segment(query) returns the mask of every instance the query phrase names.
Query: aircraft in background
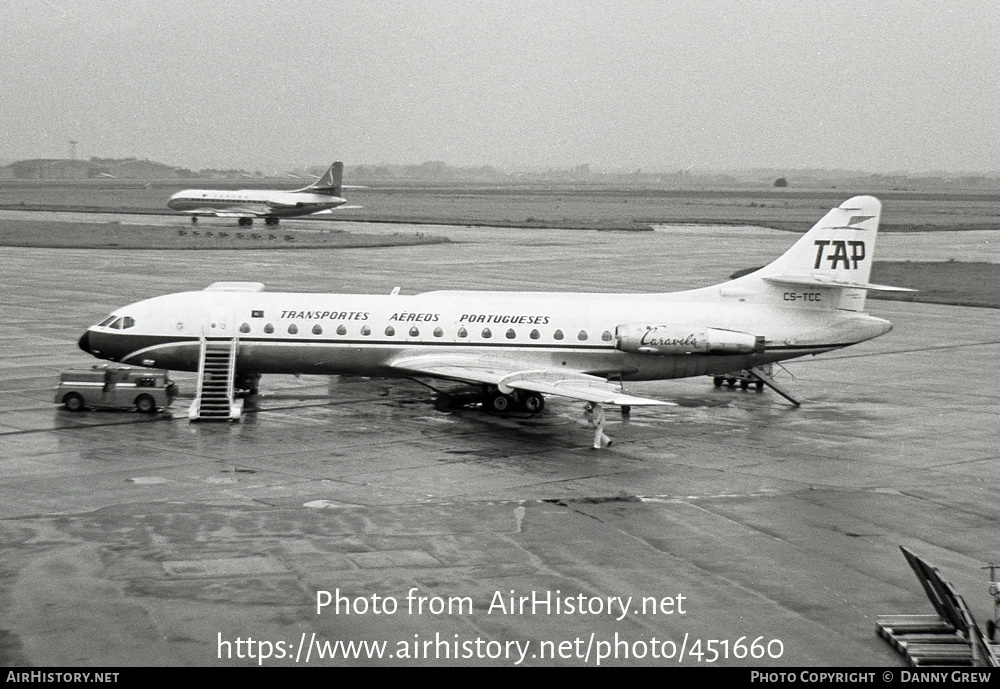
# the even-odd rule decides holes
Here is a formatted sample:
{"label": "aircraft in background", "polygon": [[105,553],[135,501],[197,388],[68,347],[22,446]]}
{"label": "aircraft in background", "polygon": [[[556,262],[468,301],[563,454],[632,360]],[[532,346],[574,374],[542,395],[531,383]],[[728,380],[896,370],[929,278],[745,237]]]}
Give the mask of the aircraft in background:
{"label": "aircraft in background", "polygon": [[872,196],[857,196],[832,209],[782,256],[757,271],[722,284],[683,292],[654,294],[548,293],[477,291],[435,291],[414,295],[268,293],[261,283],[215,283],[204,290],[158,296],[122,308],[84,333],[78,345],[93,356],[127,364],[199,372],[199,382],[205,374],[207,350],[228,347],[230,360],[222,375],[228,376],[230,399],[234,388],[256,391],[262,373],[419,377],[446,379],[481,386],[483,407],[495,412],[542,410],[545,395],[558,395],[598,405],[659,405],[667,402],[625,392],[623,382],[671,379],[744,370],[798,404],[767,372],[767,367],[775,362],[842,348],[887,333],[892,324],[863,311],[868,290],[910,291],[868,283],[882,204]]}
{"label": "aircraft in background", "polygon": [[191,189],[178,192],[169,199],[167,206],[171,209],[191,214],[193,224],[199,216],[209,216],[238,219],[238,225],[251,226],[255,218],[264,217],[266,225],[277,225],[281,217],[293,217],[328,212],[335,208],[345,208],[346,200],[341,197],[342,191],[343,163],[339,161],[333,163],[327,171],[315,182],[304,188],[295,190],[223,190]]}

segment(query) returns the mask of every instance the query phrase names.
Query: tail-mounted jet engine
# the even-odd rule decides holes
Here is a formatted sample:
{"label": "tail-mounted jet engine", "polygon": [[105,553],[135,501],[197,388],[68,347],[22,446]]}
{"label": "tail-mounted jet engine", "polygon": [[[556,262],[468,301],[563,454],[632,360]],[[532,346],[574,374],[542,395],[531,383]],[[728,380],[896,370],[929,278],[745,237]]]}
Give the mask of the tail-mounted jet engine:
{"label": "tail-mounted jet engine", "polygon": [[670,355],[692,353],[724,353],[733,354],[759,352],[764,350],[764,337],[743,332],[711,328],[668,325],[623,324],[616,327],[616,348],[626,352],[659,355]]}

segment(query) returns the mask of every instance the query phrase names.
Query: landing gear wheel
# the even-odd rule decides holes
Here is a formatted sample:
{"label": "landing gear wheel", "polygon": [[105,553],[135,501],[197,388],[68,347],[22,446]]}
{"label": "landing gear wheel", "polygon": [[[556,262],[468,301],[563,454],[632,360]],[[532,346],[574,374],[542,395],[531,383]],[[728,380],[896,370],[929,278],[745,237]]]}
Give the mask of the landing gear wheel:
{"label": "landing gear wheel", "polygon": [[275,226],[279,224],[279,218],[275,217],[266,217],[265,220],[265,224],[271,226]]}
{"label": "landing gear wheel", "polygon": [[756,390],[761,391],[763,390],[764,386],[764,385],[763,381],[759,381],[759,380],[754,383]]}
{"label": "landing gear wheel", "polygon": [[724,380],[725,379],[721,376],[715,376],[712,378],[713,386],[715,387],[719,387],[723,384]]}
{"label": "landing gear wheel", "polygon": [[156,404],[154,399],[148,395],[141,395],[135,400],[135,404],[138,411],[142,413],[153,413],[156,409]]}
{"label": "landing gear wheel", "polygon": [[749,385],[749,382],[745,380],[740,380],[739,385],[740,389],[744,390],[748,389]]}
{"label": "landing gear wheel", "polygon": [[507,413],[513,407],[513,398],[502,393],[496,392],[489,395],[486,403],[489,410],[496,413],[503,414]]}
{"label": "landing gear wheel", "polygon": [[520,405],[524,411],[534,414],[541,412],[543,410],[545,402],[544,398],[540,393],[532,392],[526,392],[521,395]]}
{"label": "landing gear wheel", "polygon": [[252,218],[244,217],[240,217],[238,220],[238,226],[252,226],[253,222]]}
{"label": "landing gear wheel", "polygon": [[63,403],[66,409],[72,412],[77,412],[83,410],[84,406],[84,399],[78,394],[72,393],[63,398]]}

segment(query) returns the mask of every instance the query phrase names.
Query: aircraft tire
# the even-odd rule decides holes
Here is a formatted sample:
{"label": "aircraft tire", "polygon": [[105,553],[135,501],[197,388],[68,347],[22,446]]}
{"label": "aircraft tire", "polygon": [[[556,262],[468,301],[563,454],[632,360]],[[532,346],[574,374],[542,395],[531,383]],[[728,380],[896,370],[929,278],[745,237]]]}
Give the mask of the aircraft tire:
{"label": "aircraft tire", "polygon": [[719,387],[723,384],[724,380],[724,378],[720,376],[714,376],[712,380],[714,388],[715,387]]}
{"label": "aircraft tire", "polygon": [[84,399],[79,394],[73,393],[69,393],[63,399],[63,403],[66,409],[72,412],[82,411],[84,408]]}
{"label": "aircraft tire", "polygon": [[529,413],[535,414],[539,413],[544,409],[545,403],[544,397],[540,393],[534,392],[524,392],[521,396],[520,404],[522,409]]}
{"label": "aircraft tire", "polygon": [[513,398],[507,395],[497,392],[490,395],[487,400],[488,409],[495,413],[504,414],[510,411],[513,404]]}
{"label": "aircraft tire", "polygon": [[135,399],[135,405],[138,411],[142,413],[153,413],[156,409],[156,404],[154,399],[148,395],[141,395]]}

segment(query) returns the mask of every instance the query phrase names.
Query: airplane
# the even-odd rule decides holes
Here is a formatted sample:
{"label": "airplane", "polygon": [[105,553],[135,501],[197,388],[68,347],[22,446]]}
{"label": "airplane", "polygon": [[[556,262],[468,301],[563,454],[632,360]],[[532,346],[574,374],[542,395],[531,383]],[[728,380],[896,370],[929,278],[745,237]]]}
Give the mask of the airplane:
{"label": "airplane", "polygon": [[256,393],[262,374],[312,374],[444,379],[482,387],[482,408],[497,413],[542,411],[546,395],[557,395],[597,405],[663,405],[669,402],[626,392],[623,383],[719,374],[743,369],[797,405],[798,401],[768,374],[768,364],[846,347],[888,333],[892,323],[863,311],[868,290],[913,291],[868,283],[882,203],[872,196],[855,196],[832,209],[785,253],[765,267],[722,284],[673,293],[552,293],[484,291],[433,291],[414,295],[374,294],[267,293],[258,282],[217,282],[202,290],[157,296],[121,308],[82,334],[78,347],[97,357],[126,364],[197,372],[202,342],[231,342],[235,352],[235,386]]}
{"label": "airplane", "polygon": [[333,163],[319,179],[308,186],[298,190],[224,190],[190,189],[181,191],[171,196],[166,205],[171,209],[191,214],[192,223],[196,223],[199,216],[237,218],[240,226],[251,226],[254,218],[263,217],[267,225],[277,225],[281,217],[293,217],[328,212],[335,208],[345,208],[346,199],[341,197],[342,191],[343,163],[339,161]]}

